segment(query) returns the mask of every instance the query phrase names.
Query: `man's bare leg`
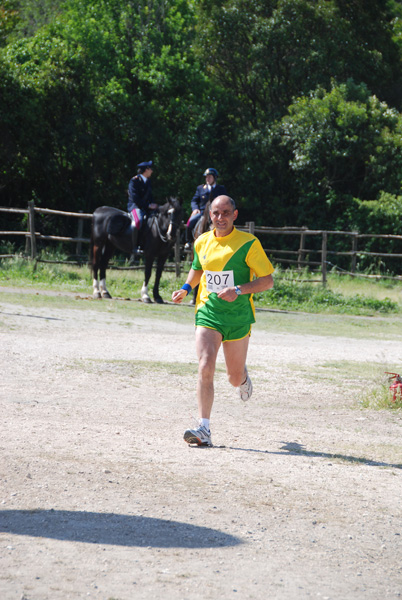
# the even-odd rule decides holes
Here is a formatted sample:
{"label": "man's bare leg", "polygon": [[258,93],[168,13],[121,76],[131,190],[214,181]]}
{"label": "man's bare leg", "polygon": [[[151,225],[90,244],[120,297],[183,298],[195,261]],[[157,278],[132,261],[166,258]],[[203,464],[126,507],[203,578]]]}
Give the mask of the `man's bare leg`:
{"label": "man's bare leg", "polygon": [[199,362],[197,389],[197,396],[199,416],[201,418],[210,419],[211,412],[214,399],[214,378],[217,355],[222,341],[222,336],[218,331],[203,327],[196,327],[196,349]]}
{"label": "man's bare leg", "polygon": [[240,340],[223,342],[223,350],[225,358],[227,375],[230,383],[235,387],[239,387],[244,381],[246,377],[245,367],[247,355],[250,336],[247,336]]}

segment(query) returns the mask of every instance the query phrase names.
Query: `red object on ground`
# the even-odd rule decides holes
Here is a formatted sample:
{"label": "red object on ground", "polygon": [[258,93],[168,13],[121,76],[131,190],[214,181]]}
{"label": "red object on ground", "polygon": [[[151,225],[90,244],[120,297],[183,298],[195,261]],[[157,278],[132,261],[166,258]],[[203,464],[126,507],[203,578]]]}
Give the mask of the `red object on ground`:
{"label": "red object on ground", "polygon": [[398,393],[402,400],[402,378],[399,374],[395,373],[385,372],[390,375],[392,376],[388,379],[393,382],[389,388],[390,390],[393,394],[393,403],[394,401],[395,403]]}

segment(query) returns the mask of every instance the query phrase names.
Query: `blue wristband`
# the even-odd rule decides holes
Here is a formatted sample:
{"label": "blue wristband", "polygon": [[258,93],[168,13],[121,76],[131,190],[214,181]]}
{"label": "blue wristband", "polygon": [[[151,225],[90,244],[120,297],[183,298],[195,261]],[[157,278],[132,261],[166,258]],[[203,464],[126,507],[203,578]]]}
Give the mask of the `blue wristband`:
{"label": "blue wristband", "polygon": [[183,284],[183,285],[181,289],[185,289],[183,290],[187,291],[187,296],[192,290],[192,288],[190,284],[187,283]]}

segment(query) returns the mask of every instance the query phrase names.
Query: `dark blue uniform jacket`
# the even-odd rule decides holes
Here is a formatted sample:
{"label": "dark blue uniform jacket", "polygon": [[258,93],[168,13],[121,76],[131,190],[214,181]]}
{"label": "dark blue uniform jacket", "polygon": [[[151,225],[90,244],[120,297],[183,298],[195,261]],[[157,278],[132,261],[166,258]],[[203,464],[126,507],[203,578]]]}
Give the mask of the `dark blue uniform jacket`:
{"label": "dark blue uniform jacket", "polygon": [[128,188],[128,204],[127,208],[129,213],[136,207],[140,209],[145,212],[147,212],[150,203],[154,202],[153,200],[151,184],[149,178],[145,183],[141,175],[136,175],[130,180]]}
{"label": "dark blue uniform jacket", "polygon": [[216,185],[209,193],[207,184],[204,184],[197,187],[196,192],[191,202],[191,206],[192,210],[198,209],[203,212],[208,201],[212,200],[221,195],[227,195],[225,186],[221,185]]}

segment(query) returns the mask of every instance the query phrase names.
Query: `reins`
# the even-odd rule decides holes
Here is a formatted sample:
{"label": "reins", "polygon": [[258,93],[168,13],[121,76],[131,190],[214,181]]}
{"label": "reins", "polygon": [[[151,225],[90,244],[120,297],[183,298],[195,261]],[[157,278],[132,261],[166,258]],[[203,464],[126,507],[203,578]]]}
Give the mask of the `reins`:
{"label": "reins", "polygon": [[[156,229],[158,234],[160,238],[163,243],[168,243],[169,241],[167,237],[163,236],[162,232],[161,232],[159,224],[157,215],[154,215],[152,218],[154,221],[156,225]],[[173,212],[170,217],[170,223],[168,224],[173,224]]]}
{"label": "reins", "polygon": [[167,243],[168,241],[167,237],[164,237],[161,232],[157,216],[154,216],[153,218],[156,225],[157,232],[160,238],[163,243]]}

